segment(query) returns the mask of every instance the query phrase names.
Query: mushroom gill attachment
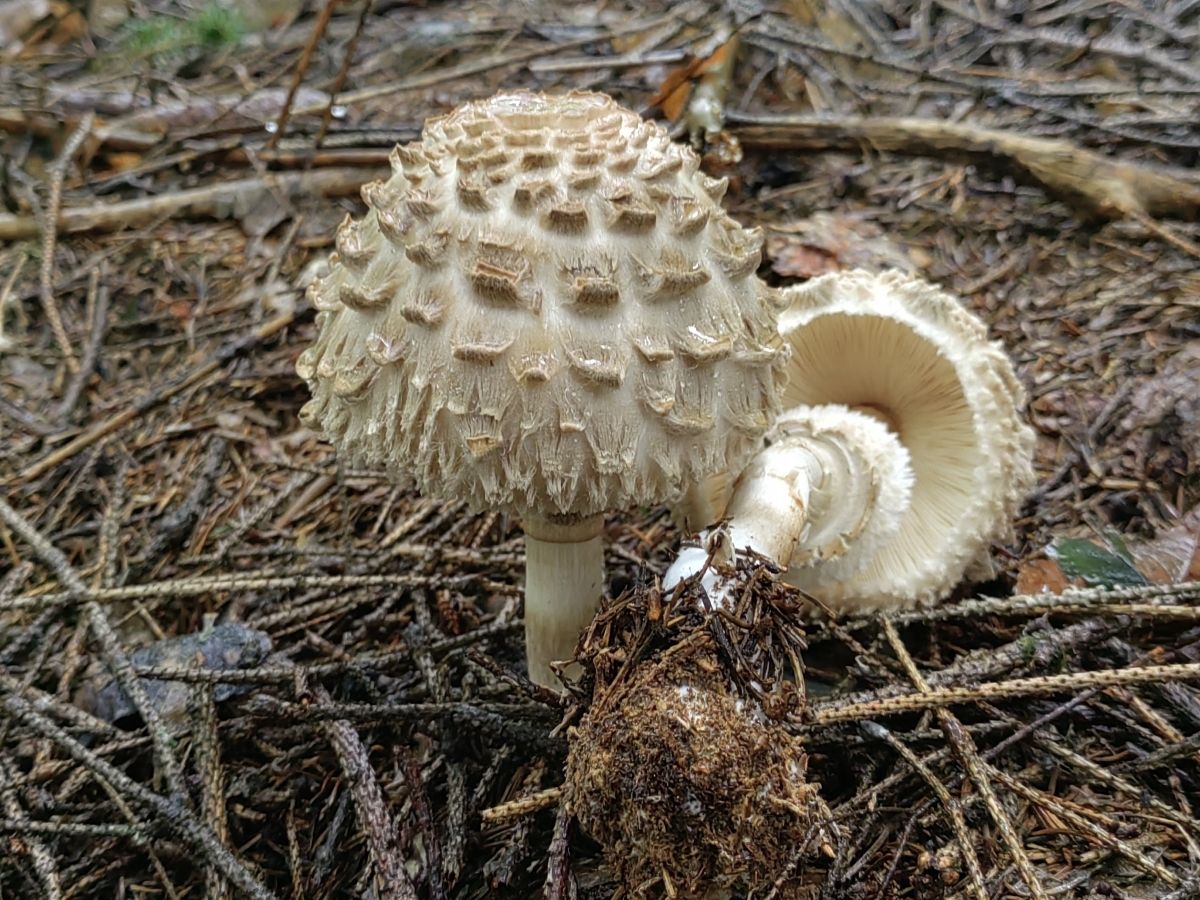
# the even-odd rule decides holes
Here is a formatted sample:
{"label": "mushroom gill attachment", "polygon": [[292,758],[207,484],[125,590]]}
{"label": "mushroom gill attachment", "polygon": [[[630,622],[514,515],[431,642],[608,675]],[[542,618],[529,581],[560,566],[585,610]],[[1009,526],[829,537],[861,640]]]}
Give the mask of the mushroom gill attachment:
{"label": "mushroom gill attachment", "polygon": [[[300,413],[353,463],[384,468],[399,482],[414,482],[426,496],[463,500],[474,510],[499,510],[520,516],[536,545],[534,555],[552,567],[528,581],[527,591],[552,590],[553,596],[532,598],[535,618],[551,607],[560,618],[538,644],[555,658],[568,656],[599,600],[602,513],[639,504],[665,503],[711,473],[739,470],[756,450],[778,407],[786,352],[776,326],[781,297],[756,279],[762,232],[739,227],[719,206],[726,182],[702,174],[696,154],[603,94],[580,92],[557,96],[513,91],[464,105],[426,124],[420,141],[394,148],[391,178],[364,186],[367,215],[339,226],[330,273],[310,288],[319,333],[296,363],[313,396]],[[543,659],[533,677],[551,678]]]}
{"label": "mushroom gill attachment", "polygon": [[710,636],[675,646],[656,660],[637,666],[630,678],[601,698],[571,735],[566,777],[566,800],[583,829],[601,843],[620,883],[635,897],[719,898],[729,896],[730,889],[768,890],[798,850],[811,838],[817,820],[817,785],[805,781],[807,758],[798,739],[762,714],[751,700],[743,700],[721,666]]}

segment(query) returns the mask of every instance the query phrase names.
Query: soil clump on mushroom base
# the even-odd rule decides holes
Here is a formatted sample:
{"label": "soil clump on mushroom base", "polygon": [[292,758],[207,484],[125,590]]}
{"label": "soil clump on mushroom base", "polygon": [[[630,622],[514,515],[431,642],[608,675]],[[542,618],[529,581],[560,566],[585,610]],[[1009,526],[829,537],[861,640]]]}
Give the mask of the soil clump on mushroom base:
{"label": "soil clump on mushroom base", "polygon": [[734,890],[767,890],[810,850],[829,823],[815,784],[808,783],[805,746],[783,721],[802,707],[801,692],[781,675],[798,636],[786,623],[801,601],[796,592],[777,583],[771,565],[744,559],[732,575],[745,591],[741,610],[760,625],[754,632],[732,628],[716,615],[704,614],[699,580],[683,584],[661,611],[664,621],[675,622],[650,638],[638,623],[662,597],[634,596],[605,615],[582,651],[582,663],[594,685],[592,702],[581,723],[570,731],[563,802],[585,832],[600,841],[617,878],[636,896],[676,895],[686,898],[724,897]]}
{"label": "soil clump on mushroom base", "polygon": [[753,701],[742,700],[715,655],[712,638],[705,636],[639,667],[626,683],[595,705],[571,736],[566,775],[566,801],[584,830],[602,843],[616,875],[626,885],[668,884],[683,897],[703,897],[711,887],[763,888],[779,877],[814,828],[811,803],[818,786],[806,782],[807,759],[801,742],[778,723],[769,722]]}

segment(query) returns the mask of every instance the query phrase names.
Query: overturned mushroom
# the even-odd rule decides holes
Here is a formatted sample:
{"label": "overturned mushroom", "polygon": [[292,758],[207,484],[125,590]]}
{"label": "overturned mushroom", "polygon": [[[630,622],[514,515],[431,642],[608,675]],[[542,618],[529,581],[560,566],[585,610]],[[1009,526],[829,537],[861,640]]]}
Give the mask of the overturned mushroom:
{"label": "overturned mushroom", "polygon": [[[740,478],[726,509],[718,482],[708,504],[729,516],[728,542],[735,548],[749,547],[787,566],[786,579],[836,609],[866,609],[908,606],[941,598],[966,574],[987,571],[991,543],[1008,537],[1018,504],[1032,483],[1032,430],[1019,419],[1024,394],[1001,347],[987,340],[985,326],[946,294],[928,284],[897,273],[848,272],[826,276],[785,292],[790,302],[779,323],[792,348],[786,407],[767,444]],[[686,547],[664,581],[668,588],[701,568],[710,548]],[[720,594],[726,583],[709,573],[708,586]]]}
{"label": "overturned mushroom", "polygon": [[664,131],[598,93],[550,96],[517,91],[470,103],[426,124],[421,142],[395,148],[390,179],[363,187],[367,217],[340,226],[330,274],[310,290],[320,334],[296,365],[314,395],[301,413],[351,460],[384,467],[397,480],[413,480],[426,495],[465,500],[473,510],[499,510],[519,515],[526,531],[527,569],[525,617],[530,676],[542,684],[554,683],[550,660],[567,658],[602,596],[602,513],[670,500],[712,473],[740,469],[758,446],[778,407],[785,353],[776,327],[778,297],[755,279],[762,234],[739,227],[719,207],[726,182],[706,177],[693,151],[671,143]]}

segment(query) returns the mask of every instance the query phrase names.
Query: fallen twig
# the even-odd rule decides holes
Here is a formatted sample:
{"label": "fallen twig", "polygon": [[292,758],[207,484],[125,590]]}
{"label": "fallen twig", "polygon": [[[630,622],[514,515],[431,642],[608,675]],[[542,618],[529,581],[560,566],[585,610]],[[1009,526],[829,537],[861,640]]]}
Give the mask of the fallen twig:
{"label": "fallen twig", "polygon": [[18,475],[16,480],[22,482],[35,478],[116,431],[143,413],[209,377],[228,361],[255,344],[277,333],[290,325],[294,317],[291,312],[269,320],[257,327],[251,334],[232,342],[219,350],[212,359],[174,381],[170,381],[150,391],[124,410],[93,426],[76,438],[31,465]]}
{"label": "fallen twig", "polygon": [[7,851],[15,856],[28,854],[47,900],[62,900],[61,880],[54,858],[33,832],[22,827],[29,821],[21,807],[16,793],[12,786],[12,765],[6,758],[0,756],[0,800],[5,814],[14,827],[7,829],[0,825],[0,833],[9,830],[9,835],[4,842],[7,846]]}
{"label": "fallen twig", "polygon": [[58,220],[66,169],[81,145],[90,132],[95,119],[94,113],[89,112],[83,118],[68,139],[50,171],[49,191],[46,208],[43,212],[41,228],[42,232],[41,261],[39,276],[39,295],[44,312],[69,371],[73,373],[78,371],[79,365],[65,329],[52,287],[57,236],[57,228],[53,226]]}
{"label": "fallen twig", "polygon": [[514,799],[480,811],[481,819],[486,824],[492,824],[526,816],[536,812],[556,806],[562,798],[563,790],[561,786],[554,786],[523,797]]}
{"label": "fallen twig", "polygon": [[269,890],[220,844],[215,835],[178,804],[149,790],[81,744],[22,699],[14,696],[0,697],[0,704],[12,716],[48,739],[82,765],[93,771],[140,805],[156,814],[182,839],[209,858],[229,881],[255,900],[274,900],[275,895]]}
{"label": "fallen twig", "polygon": [[[432,577],[407,574],[384,574],[335,576],[285,575],[241,575],[231,574],[167,580],[146,584],[107,588],[87,588],[83,599],[99,602],[106,602],[164,597],[197,597],[217,591],[249,591],[327,588],[341,590],[359,587],[407,587],[428,585]],[[43,595],[27,594],[10,599],[0,609],[38,608],[78,602],[80,597],[69,592],[57,592]],[[441,587],[456,588],[482,581],[484,576],[464,575],[453,579],[440,578],[437,582]],[[254,623],[261,627],[276,624],[279,620],[264,618]],[[342,603],[350,602],[348,598],[340,597]]]}
{"label": "fallen twig", "polygon": [[[353,796],[357,819],[365,837],[375,874],[376,889],[379,896],[388,900],[417,900],[415,888],[397,851],[397,837],[395,827],[365,748],[353,726],[346,720],[334,720],[323,724],[322,729],[335,750]],[[324,689],[317,688],[313,693],[322,704],[331,704],[332,700]]]}
{"label": "fallen twig", "polygon": [[984,763],[989,774],[1002,783],[1010,790],[1028,801],[1051,811],[1056,816],[1068,822],[1099,844],[1122,857],[1138,868],[1158,878],[1162,883],[1174,887],[1181,883],[1179,878],[1169,870],[1145,856],[1095,823],[1073,811],[1047,793],[1032,788],[1005,772],[989,764]]}
{"label": "fallen twig", "polygon": [[89,276],[88,297],[88,306],[91,311],[90,321],[91,325],[88,341],[85,347],[82,360],[72,377],[55,412],[56,421],[65,423],[78,402],[95,366],[108,324],[108,315],[110,291],[107,284],[101,286],[99,282],[101,269],[97,268],[92,270]]}
{"label": "fallen twig", "polygon": [[[196,765],[202,776],[201,793],[201,809],[205,820],[221,844],[229,846],[229,833],[225,799],[226,778],[221,758],[216,706],[214,692],[215,686],[211,683],[200,683],[195,686],[192,695]],[[206,876],[206,892],[208,900],[229,900],[228,886],[218,870],[210,863]]]}
{"label": "fallen twig", "polygon": [[1038,696],[1075,691],[1085,688],[1200,680],[1200,663],[1189,663],[1104,670],[1015,679],[969,687],[936,689],[852,704],[843,704],[836,701],[814,704],[810,709],[806,724],[819,726],[981,701],[993,701],[1025,696]]}
{"label": "fallen twig", "polygon": [[[927,784],[944,808],[951,823],[968,874],[969,888],[979,900],[987,900],[988,895],[984,882],[982,869],[970,836],[971,832],[964,818],[962,804],[951,795],[944,784],[914,752],[888,729],[872,721],[864,721],[860,726],[870,737],[887,742]],[[879,893],[886,889],[886,883]]]}
{"label": "fallen twig", "polygon": [[[592,35],[585,38],[556,43],[551,47],[539,46],[503,55],[490,56],[451,67],[441,67],[389,84],[367,87],[341,95],[338,102],[343,105],[351,105],[396,93],[421,89],[446,82],[521,65],[536,59],[593,44],[601,38]],[[683,16],[689,4],[679,4],[666,15],[610,31],[606,36],[610,38],[651,30]],[[321,112],[324,104],[314,104],[298,108],[292,112],[297,115]]]}
{"label": "fallen twig", "polygon": [[1110,158],[1077,147],[1066,141],[1020,135],[980,126],[911,117],[795,116],[754,116],[730,113],[726,120],[739,125],[734,133],[744,147],[763,150],[857,148],[864,142],[882,150],[913,154],[966,153],[1013,161],[1047,189],[1083,207],[1088,212],[1105,219],[1169,216],[1194,219],[1200,211],[1200,186],[1166,170]]}
{"label": "fallen twig", "polygon": [[297,64],[287,95],[275,124],[275,128],[266,145],[267,149],[274,149],[277,143],[286,130],[294,100],[310,64],[314,52],[326,30],[335,8],[340,0],[325,0]]}
{"label": "fallen twig", "polygon": [[329,101],[322,115],[321,123],[312,143],[313,149],[321,149],[331,125],[338,95],[342,90],[348,77],[357,52],[360,41],[373,5],[373,0],[362,0],[354,31],[343,52],[343,58],[333,82],[329,89]]}
{"label": "fallen twig", "polygon": [[[989,770],[981,759],[973,740],[957,718],[944,707],[938,707],[935,712],[942,729],[980,796],[1031,896],[1039,900],[1049,900],[1032,865],[1008,813],[999,801],[989,779]],[[929,691],[929,685],[912,658],[893,623],[885,618],[883,625],[885,636],[908,676],[918,690]],[[958,832],[960,840],[966,840],[966,829]],[[977,872],[977,863],[971,874]]]}
{"label": "fallen twig", "polygon": [[99,604],[87,598],[89,588],[63,553],[39,532],[31,523],[4,500],[0,498],[0,519],[29,545],[75,599],[81,601],[90,629],[100,644],[104,656],[113,674],[145,723],[153,742],[156,762],[170,790],[180,804],[186,803],[188,797],[179,763],[174,752],[174,742],[164,725],[157,709],[151,701]]}
{"label": "fallen twig", "polygon": [[[368,167],[318,169],[307,171],[282,173],[213,184],[158,196],[61,210],[57,218],[57,232],[62,233],[117,230],[146,224],[156,220],[184,215],[223,218],[249,205],[266,191],[288,194],[305,193],[329,197],[356,194],[362,184],[382,173]],[[39,229],[38,220],[26,215],[2,214],[0,218],[0,240],[21,240],[35,236]]]}
{"label": "fallen twig", "polygon": [[[1023,615],[1036,616],[1048,613],[1089,611],[1094,616],[1114,609],[1125,615],[1145,610],[1147,614],[1162,615],[1167,618],[1192,616],[1189,611],[1200,608],[1175,604],[1137,603],[1132,601],[1151,601],[1162,598],[1178,601],[1200,598],[1200,582],[1193,581],[1162,585],[1151,585],[1115,588],[1110,587],[1070,588],[1059,594],[1027,594],[1008,597],[968,599],[932,608],[893,613],[887,617],[897,626],[999,615]],[[879,620],[865,617],[840,623],[848,631],[875,627]],[[819,622],[810,632],[814,640],[823,638],[825,626]]]}

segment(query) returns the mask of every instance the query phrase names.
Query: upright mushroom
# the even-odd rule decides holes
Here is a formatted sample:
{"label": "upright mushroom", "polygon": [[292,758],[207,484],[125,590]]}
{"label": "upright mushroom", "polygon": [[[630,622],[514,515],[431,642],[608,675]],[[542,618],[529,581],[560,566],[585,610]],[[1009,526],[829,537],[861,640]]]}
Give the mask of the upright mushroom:
{"label": "upright mushroom", "polygon": [[[897,273],[848,272],[828,275],[784,292],[790,303],[780,318],[780,331],[793,347],[784,411],[761,452],[742,475],[724,511],[730,520],[725,553],[748,546],[786,566],[786,580],[817,595],[825,605],[843,609],[889,608],[929,602],[945,595],[968,571],[987,569],[991,543],[1010,534],[1016,508],[1032,482],[1033,432],[1019,417],[1025,396],[1000,345],[987,340],[985,325],[949,296],[928,283]],[[709,552],[707,546],[686,548],[666,576],[668,588],[698,569]],[[708,586],[719,592],[726,583],[711,573]],[[721,509],[724,496],[716,492],[709,504]]]}
{"label": "upright mushroom", "polygon": [[595,92],[555,96],[513,91],[468,104],[426,124],[420,141],[393,150],[391,178],[362,188],[369,211],[360,222],[347,218],[338,230],[330,274],[310,288],[319,335],[296,363],[313,396],[300,413],[353,461],[383,467],[397,480],[413,480],[426,495],[464,500],[474,510],[501,510],[519,516],[525,528],[527,555],[525,618],[530,677],[543,685],[555,682],[549,661],[568,657],[602,596],[602,513],[674,499],[712,473],[739,470],[758,447],[778,405],[786,353],[777,329],[778,296],[755,279],[762,233],[741,228],[719,206],[727,183],[704,176],[692,150],[672,143],[663,129]]}

